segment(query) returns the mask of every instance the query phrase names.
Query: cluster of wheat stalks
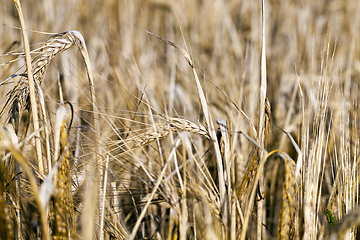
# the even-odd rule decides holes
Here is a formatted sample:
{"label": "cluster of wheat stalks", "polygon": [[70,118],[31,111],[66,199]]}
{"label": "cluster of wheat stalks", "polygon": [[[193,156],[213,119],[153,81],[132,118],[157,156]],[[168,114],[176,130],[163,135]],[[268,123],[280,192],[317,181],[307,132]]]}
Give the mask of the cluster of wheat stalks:
{"label": "cluster of wheat stalks", "polygon": [[[44,42],[30,49],[25,24],[20,2],[14,0],[20,22],[24,48],[13,50],[17,44],[10,45],[2,56],[1,77],[0,148],[1,152],[0,197],[0,234],[2,239],[239,239],[356,239],[360,216],[357,208],[359,181],[358,163],[359,153],[357,88],[358,66],[358,16],[352,22],[343,16],[356,16],[360,3],[350,0],[348,6],[337,0],[325,7],[326,1],[304,1],[303,5],[282,1],[201,1],[169,3],[165,1],[147,0],[140,4],[108,0],[100,11],[94,2],[79,5],[79,17],[84,31],[66,31],[52,35]],[[109,13],[110,27],[105,29],[108,35],[99,40],[87,22],[93,26],[104,19],[96,11]],[[57,7],[50,1],[43,6],[44,14]],[[311,23],[315,26],[312,35],[303,26]],[[27,65],[16,70],[23,58]],[[343,36],[348,36],[350,44],[344,44]],[[344,26],[336,31],[337,20]],[[190,6],[185,13],[179,10],[184,6]],[[297,28],[285,25],[298,23]],[[50,22],[55,23],[51,15],[47,17]],[[97,17],[89,16],[90,9]],[[321,13],[323,18],[315,17]]]}

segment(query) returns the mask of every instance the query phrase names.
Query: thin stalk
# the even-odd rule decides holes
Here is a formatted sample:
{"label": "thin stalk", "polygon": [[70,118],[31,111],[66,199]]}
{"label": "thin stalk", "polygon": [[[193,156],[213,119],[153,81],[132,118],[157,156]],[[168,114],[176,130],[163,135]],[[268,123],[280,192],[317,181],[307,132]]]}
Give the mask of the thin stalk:
{"label": "thin stalk", "polygon": [[187,227],[188,221],[188,212],[186,191],[187,187],[187,175],[186,177],[187,172],[186,157],[186,148],[185,143],[182,148],[183,152],[182,151],[183,157],[182,156],[183,164],[183,181],[184,189],[182,193],[181,202],[181,211],[180,218],[181,220],[179,225],[180,235],[180,240],[185,240],[186,238]]}
{"label": "thin stalk", "polygon": [[[189,63],[192,68],[195,80],[199,95],[201,104],[204,114],[205,119],[210,136],[213,143],[214,148],[216,157],[217,167],[219,182],[219,186],[220,198],[221,206],[224,206],[225,196],[226,192],[224,176],[222,159],[220,150],[214,127],[212,121],[209,108],[203,91],[198,77],[196,71],[191,61]],[[223,220],[224,219],[225,221],[227,217],[225,213]],[[186,59],[189,61],[190,57]],[[226,225],[226,222],[223,223]]]}
{"label": "thin stalk", "polygon": [[[261,80],[260,91],[259,114],[259,118],[258,133],[259,145],[264,146],[265,139],[264,138],[264,134],[266,130],[265,127],[265,101],[267,88],[266,75],[266,54],[265,23],[265,5],[264,0],[262,0],[262,41],[261,64]],[[263,227],[262,221],[264,200],[262,199],[257,202],[257,239],[260,240],[262,239],[262,225]],[[263,170],[260,175],[259,187],[260,189],[260,194],[262,194],[263,182]],[[259,150],[259,156],[261,156],[261,150]]]}
{"label": "thin stalk", "polygon": [[39,85],[35,82],[36,83],[39,95],[40,105],[41,107],[44,124],[45,142],[46,150],[47,164],[48,171],[49,173],[52,168],[51,155],[50,143],[49,141],[50,137],[48,125],[48,121],[45,108],[45,103],[44,99],[43,92]]}
{"label": "thin stalk", "polygon": [[107,155],[105,163],[105,168],[103,172],[103,192],[101,198],[101,209],[100,226],[100,233],[99,231],[100,236],[100,240],[103,240],[104,238],[103,230],[104,224],[104,219],[105,205],[106,191],[108,172],[109,159],[109,155]]}
{"label": "thin stalk", "polygon": [[29,87],[29,91],[33,121],[34,132],[36,133],[35,138],[35,147],[36,151],[38,168],[39,172],[44,173],[44,169],[42,159],[41,145],[39,127],[39,123],[37,107],[36,99],[35,86],[34,80],[32,72],[31,61],[30,49],[28,39],[26,34],[26,30],[25,23],[20,2],[20,0],[14,0],[14,1],[19,17],[23,39],[24,48],[27,71]]}

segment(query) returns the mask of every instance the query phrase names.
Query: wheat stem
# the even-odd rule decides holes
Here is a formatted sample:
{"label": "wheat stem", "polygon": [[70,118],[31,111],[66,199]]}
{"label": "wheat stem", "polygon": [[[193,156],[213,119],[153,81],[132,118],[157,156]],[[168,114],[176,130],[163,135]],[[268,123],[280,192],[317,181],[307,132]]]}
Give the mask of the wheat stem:
{"label": "wheat stem", "polygon": [[103,170],[103,190],[100,203],[101,208],[100,225],[100,230],[99,232],[100,236],[100,240],[103,240],[104,238],[103,230],[104,226],[104,221],[105,205],[106,191],[108,174],[109,156],[110,155],[107,155],[105,163],[105,167]]}
{"label": "wheat stem", "polygon": [[[265,29],[266,31],[265,24],[265,5],[264,0],[262,0],[262,41],[261,64],[261,80],[260,91],[259,114],[259,119],[258,132],[259,144],[263,146],[265,141],[264,136],[265,130],[266,132],[265,125],[265,103],[267,87],[266,76],[266,46]],[[257,203],[257,239],[260,240],[262,239],[263,213],[263,206],[264,202],[261,198]],[[262,191],[263,185],[263,170],[260,175],[259,187],[260,189],[260,194],[263,195]],[[261,156],[261,152],[259,149],[259,156]]]}
{"label": "wheat stem", "polygon": [[44,169],[43,167],[41,147],[40,134],[38,130],[39,130],[39,124],[37,106],[36,100],[35,85],[33,76],[32,71],[31,60],[30,49],[28,39],[26,34],[26,30],[25,23],[21,7],[20,0],[14,0],[15,5],[19,15],[19,17],[23,39],[24,48],[27,71],[29,87],[31,107],[33,120],[34,131],[36,132],[35,140],[35,144],[37,159],[38,169],[42,174]]}

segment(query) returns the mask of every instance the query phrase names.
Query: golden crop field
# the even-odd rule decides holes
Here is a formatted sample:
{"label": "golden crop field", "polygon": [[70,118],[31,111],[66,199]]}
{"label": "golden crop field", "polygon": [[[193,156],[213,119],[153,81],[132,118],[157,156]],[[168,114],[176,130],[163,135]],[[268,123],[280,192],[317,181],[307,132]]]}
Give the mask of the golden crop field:
{"label": "golden crop field", "polygon": [[359,35],[360,1],[347,0],[177,0],[64,0],[60,1],[46,0],[0,0],[0,154],[0,239],[208,239],[357,239],[357,228],[360,224],[359,194],[360,124],[359,112],[360,42]]}

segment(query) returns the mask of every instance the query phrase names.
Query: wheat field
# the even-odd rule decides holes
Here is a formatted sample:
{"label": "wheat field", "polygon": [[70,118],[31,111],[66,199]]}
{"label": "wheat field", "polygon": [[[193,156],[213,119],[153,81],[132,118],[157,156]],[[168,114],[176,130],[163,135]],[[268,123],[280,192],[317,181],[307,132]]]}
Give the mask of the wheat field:
{"label": "wheat field", "polygon": [[360,224],[359,189],[360,130],[358,80],[360,76],[360,44],[359,33],[360,1],[350,0],[313,1],[269,0],[182,0],[176,1],[156,0],[54,1],[50,0],[18,1],[0,0],[0,149],[1,156],[0,189],[0,239],[140,239],[357,239]]}

